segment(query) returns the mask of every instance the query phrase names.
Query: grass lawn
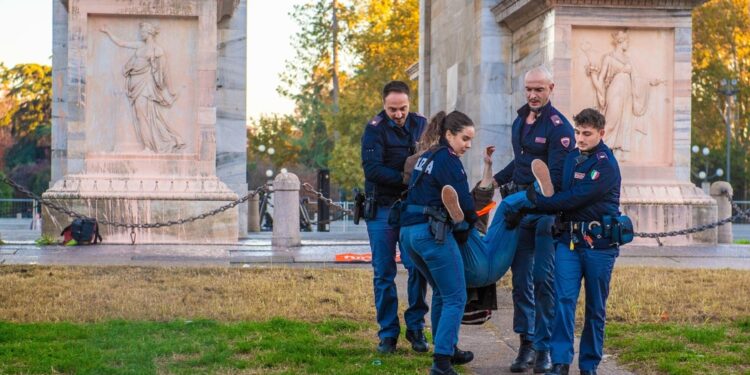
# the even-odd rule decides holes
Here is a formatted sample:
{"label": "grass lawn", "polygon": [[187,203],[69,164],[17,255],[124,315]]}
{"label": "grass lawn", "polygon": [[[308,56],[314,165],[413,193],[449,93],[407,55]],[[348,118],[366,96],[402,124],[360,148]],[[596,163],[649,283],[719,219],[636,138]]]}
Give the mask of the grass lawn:
{"label": "grass lawn", "polygon": [[[430,355],[412,353],[403,337],[399,342],[399,356],[378,356],[374,349],[377,343],[370,269],[84,267],[36,266],[0,266],[0,369],[0,373],[47,374],[196,374],[424,374],[431,363]],[[685,270],[636,267],[615,268],[608,305],[608,328],[605,351],[615,356],[620,364],[639,374],[750,374],[750,272],[730,270]],[[501,289],[510,286],[507,275],[500,283]],[[579,325],[584,316],[579,306]]]}
{"label": "grass lawn", "polygon": [[0,373],[44,374],[55,373],[76,374],[412,374],[421,373],[430,366],[431,358],[401,347],[398,355],[380,356],[374,351],[368,324],[339,320],[311,323],[277,319],[260,322],[220,323],[208,320],[160,322],[111,321],[104,323],[26,323],[22,324],[0,323]]}

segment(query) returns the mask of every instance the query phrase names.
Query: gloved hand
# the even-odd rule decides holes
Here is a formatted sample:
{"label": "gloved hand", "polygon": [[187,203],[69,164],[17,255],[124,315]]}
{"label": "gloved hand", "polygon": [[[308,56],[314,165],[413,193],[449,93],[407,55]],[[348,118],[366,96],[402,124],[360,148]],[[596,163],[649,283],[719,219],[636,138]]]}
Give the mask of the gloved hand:
{"label": "gloved hand", "polygon": [[465,221],[461,221],[461,222],[454,224],[453,234],[454,238],[459,245],[465,244],[468,240],[471,228],[471,225]]}
{"label": "gloved hand", "polygon": [[505,225],[507,229],[513,229],[517,227],[520,223],[525,213],[521,211],[516,211],[514,212],[510,211],[512,212],[507,212],[505,215]]}
{"label": "gloved hand", "polygon": [[530,184],[526,191],[526,196],[529,201],[535,204],[536,204],[537,200],[537,194],[538,194],[535,188],[534,184]]}

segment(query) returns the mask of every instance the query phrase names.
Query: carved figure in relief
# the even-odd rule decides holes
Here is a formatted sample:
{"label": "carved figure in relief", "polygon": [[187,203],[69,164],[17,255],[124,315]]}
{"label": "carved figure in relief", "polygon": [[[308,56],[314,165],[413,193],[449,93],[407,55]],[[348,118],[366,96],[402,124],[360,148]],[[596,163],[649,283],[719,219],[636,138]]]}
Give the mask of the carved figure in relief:
{"label": "carved figure in relief", "polygon": [[631,143],[634,137],[634,131],[647,135],[647,130],[644,123],[634,119],[644,115],[648,109],[650,87],[657,86],[666,82],[665,80],[653,79],[649,80],[640,78],[627,53],[629,46],[629,38],[627,30],[619,30],[612,33],[614,50],[602,56],[600,67],[592,64],[589,54],[590,44],[586,42],[582,48],[589,61],[586,67],[586,75],[589,76],[596,92],[598,109],[605,114],[606,124],[607,143],[617,152],[621,160],[625,160],[632,149]]}
{"label": "carved figure in relief", "polygon": [[166,122],[163,111],[171,106],[177,99],[177,95],[172,92],[169,86],[164,50],[156,43],[155,38],[159,31],[154,25],[141,21],[139,31],[140,41],[125,41],[112,34],[110,30],[105,26],[100,31],[107,35],[117,46],[125,48],[134,49],[134,53],[124,66],[123,73],[127,80],[127,94],[132,110],[135,134],[144,151],[151,151],[155,153],[173,153],[185,147],[183,140]]}

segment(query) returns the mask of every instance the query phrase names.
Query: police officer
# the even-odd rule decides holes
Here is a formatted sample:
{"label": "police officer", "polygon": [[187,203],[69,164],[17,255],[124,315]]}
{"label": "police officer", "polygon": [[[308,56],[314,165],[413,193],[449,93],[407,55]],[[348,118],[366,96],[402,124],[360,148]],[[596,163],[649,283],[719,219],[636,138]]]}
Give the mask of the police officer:
{"label": "police officer", "polygon": [[579,358],[580,373],[584,375],[594,375],[602,356],[606,312],[605,308],[613,266],[619,253],[619,244],[612,238],[617,226],[612,224],[612,219],[620,216],[619,205],[621,178],[618,164],[611,150],[602,140],[605,133],[605,118],[594,109],[585,109],[574,117],[576,139],[578,150],[571,152],[565,160],[561,191],[548,198],[537,194],[532,189],[527,192],[528,199],[539,209],[551,212],[562,212],[561,234],[556,247],[555,287],[557,299],[554,326],[551,339],[551,353],[554,366],[547,374],[567,374],[574,355],[574,341],[575,311],[582,279],[585,284],[585,313],[584,326],[580,341]]}
{"label": "police officer", "polygon": [[[520,225],[520,236],[517,249],[511,266],[514,309],[513,330],[520,335],[520,345],[517,356],[509,369],[513,372],[524,372],[534,363],[534,373],[542,373],[551,368],[549,341],[554,310],[554,244],[551,230],[554,218],[548,215],[531,214],[524,217]],[[527,104],[520,108],[512,127],[512,142],[514,159],[494,177],[504,197],[524,189],[535,181],[530,167],[533,160],[540,159],[548,165],[555,191],[560,189],[563,160],[574,147],[573,128],[562,114],[552,106],[549,99],[554,87],[551,73],[545,67],[538,67],[526,73],[524,81]],[[514,222],[509,218],[508,223]]]}
{"label": "police officer", "polygon": [[[405,207],[401,217],[401,226],[400,242],[419,270],[426,277],[433,289],[431,320],[434,346],[434,359],[430,375],[456,374],[451,364],[462,364],[473,360],[473,353],[459,350],[457,346],[459,330],[467,298],[463,264],[459,244],[465,243],[468,238],[471,226],[477,219],[473,199],[469,191],[467,177],[459,158],[470,148],[475,132],[473,124],[465,114],[455,111],[447,115],[441,111],[431,121],[440,125],[440,145],[427,151],[418,159],[411,177],[409,193],[404,203]],[[451,207],[459,207],[461,219],[453,227],[447,220],[447,214],[442,199],[443,189],[451,185],[459,202]]]}
{"label": "police officer", "polygon": [[[372,208],[364,213],[372,253],[373,279],[376,310],[376,318],[380,328],[378,334],[380,341],[377,350],[382,353],[391,353],[395,351],[400,329],[398,314],[398,299],[396,285],[394,281],[397,272],[396,255],[396,245],[399,235],[399,228],[388,224],[388,215],[391,206],[406,189],[402,179],[404,163],[407,157],[414,153],[416,143],[425,127],[426,119],[420,115],[409,111],[409,86],[400,81],[393,81],[386,84],[382,93],[384,110],[370,120],[363,133],[361,145],[362,164],[365,177],[365,191],[367,199],[367,206]],[[408,307],[403,315],[407,327],[406,338],[411,343],[412,349],[418,352],[427,352],[429,347],[423,333],[424,317],[428,310],[425,298],[426,292],[426,280],[415,268],[408,256],[402,249],[401,260],[408,272]]]}

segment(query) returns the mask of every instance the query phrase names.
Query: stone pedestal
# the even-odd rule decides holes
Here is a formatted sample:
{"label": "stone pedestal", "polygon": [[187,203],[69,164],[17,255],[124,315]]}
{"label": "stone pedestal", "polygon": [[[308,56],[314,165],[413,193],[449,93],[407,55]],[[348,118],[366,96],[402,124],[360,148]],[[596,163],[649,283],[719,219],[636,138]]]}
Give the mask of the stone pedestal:
{"label": "stone pedestal", "polygon": [[[52,186],[43,196],[83,214],[105,220],[136,224],[174,221],[200,215],[235,200],[248,190],[244,180],[244,84],[245,54],[240,42],[231,52],[226,50],[227,45],[244,40],[244,0],[197,0],[175,1],[147,0],[62,0],[54,2],[53,122],[52,147]],[[185,225],[138,231],[136,235],[139,243],[184,243],[235,242],[246,226],[244,206]],[[57,235],[72,219],[44,208],[44,234]],[[130,243],[128,230],[103,226],[100,230],[107,243]]]}
{"label": "stone pedestal", "polygon": [[279,173],[275,178],[273,184],[274,194],[273,227],[272,246],[274,250],[285,250],[291,247],[296,247],[301,245],[300,231],[300,221],[299,196],[300,182],[297,176],[291,173]]}
{"label": "stone pedestal", "polygon": [[[718,219],[720,220],[728,218],[732,216],[732,208],[731,199],[733,196],[733,190],[730,184],[724,181],[718,181],[711,184],[710,191],[711,196],[716,200],[718,207]],[[718,243],[732,244],[733,242],[732,221],[717,228],[717,235]]]}
{"label": "stone pedestal", "polygon": [[[682,229],[716,220],[716,201],[690,183],[691,71],[691,11],[703,0],[637,1],[604,0],[598,1],[560,0],[485,0],[466,3],[443,0],[420,0],[420,9],[428,13],[420,17],[422,35],[420,41],[420,106],[430,114],[443,110],[457,109],[469,114],[477,126],[477,144],[462,158],[471,181],[480,179],[483,145],[496,144],[495,170],[502,168],[512,159],[510,130],[518,108],[525,104],[523,78],[528,69],[543,65],[552,71],[555,83],[551,103],[570,119],[583,108],[593,107],[604,113],[607,121],[606,143],[613,149],[622,169],[622,211],[632,216],[638,233]],[[662,243],[679,244],[698,242],[716,243],[716,230],[697,234],[664,239]]]}

